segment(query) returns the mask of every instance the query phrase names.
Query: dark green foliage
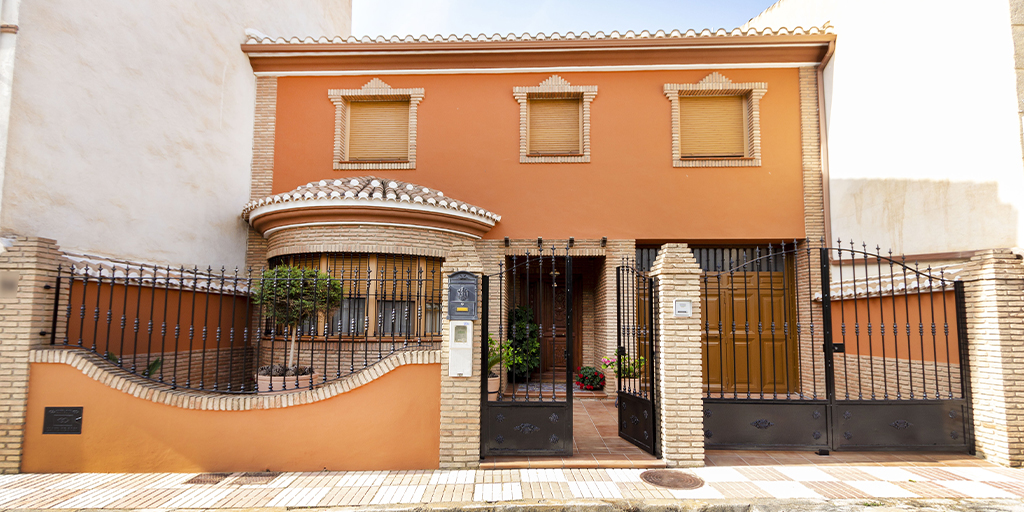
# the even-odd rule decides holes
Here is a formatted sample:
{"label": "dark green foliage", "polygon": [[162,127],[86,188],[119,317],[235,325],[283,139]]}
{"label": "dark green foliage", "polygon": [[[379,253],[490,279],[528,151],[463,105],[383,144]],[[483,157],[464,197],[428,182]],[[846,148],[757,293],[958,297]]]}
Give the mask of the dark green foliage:
{"label": "dark green foliage", "polygon": [[539,325],[534,322],[534,312],[527,306],[518,306],[511,312],[509,332],[512,338],[508,341],[508,349],[505,361],[510,373],[517,379],[524,379],[534,370],[540,367],[540,356]]}

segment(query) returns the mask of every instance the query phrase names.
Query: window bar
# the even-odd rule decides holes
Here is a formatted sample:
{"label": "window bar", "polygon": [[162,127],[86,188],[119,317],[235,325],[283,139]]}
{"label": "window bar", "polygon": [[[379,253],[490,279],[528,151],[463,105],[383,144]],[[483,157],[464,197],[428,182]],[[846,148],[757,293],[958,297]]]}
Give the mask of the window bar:
{"label": "window bar", "polygon": [[[166,363],[166,358],[167,324],[169,299],[170,281],[171,272],[168,264],[165,268],[164,304],[160,332],[160,352],[163,363]],[[164,384],[164,370],[167,364],[161,364],[160,369],[160,375],[158,381]],[[154,277],[154,300],[156,293],[157,276],[155,272]]]}
{"label": "window bar", "polygon": [[[899,400],[902,395],[899,356],[899,347],[898,336],[899,330],[897,313],[896,294],[896,284],[894,274],[894,261],[891,247],[888,253],[889,260],[890,280],[892,292],[892,329],[894,348],[894,364],[896,371],[896,399]],[[904,288],[904,299],[906,299],[906,291]]]}
{"label": "window bar", "polygon": [[[864,298],[864,306],[866,310],[867,332],[867,343],[869,351],[869,362],[870,380],[871,398],[873,401],[876,397],[875,388],[875,379],[873,349],[871,313],[870,308],[870,288],[869,265],[866,242],[862,242],[862,252],[864,268],[865,293]],[[862,358],[858,350],[858,361]]]}
{"label": "window bar", "polygon": [[[810,322],[809,326],[811,354],[812,370],[812,398],[817,400],[817,376],[816,359],[813,348],[815,345],[815,331],[813,298],[813,278],[811,248],[811,244],[810,240],[805,240],[805,251],[806,257],[808,286],[807,291],[807,312]],[[794,248],[798,247],[797,241],[794,239]],[[820,279],[828,279],[828,276],[820,276]],[[828,370],[823,367],[823,372]]]}
{"label": "window bar", "polygon": [[[703,360],[703,367],[710,370],[711,366],[710,341],[710,328],[709,317],[707,313],[707,304],[709,304],[708,290],[709,282],[706,271],[702,277],[703,285],[701,289],[701,304],[704,305],[703,315],[704,331],[702,356]],[[710,372],[705,373],[707,382],[704,388],[704,398],[710,398],[711,394],[712,379]]]}
{"label": "window bar", "polygon": [[[506,343],[504,330],[505,324],[503,319],[504,303],[506,290],[505,286],[505,261],[500,261],[498,265],[499,269],[498,276],[498,307],[496,311],[498,319],[498,323],[499,336],[497,345],[501,356],[498,363],[499,369],[498,374],[499,378],[499,391],[496,398],[500,401],[503,399],[504,394],[501,390],[506,386],[502,386],[500,380],[507,380],[504,363],[508,348]],[[491,297],[484,297],[484,300],[489,300]],[[445,314],[442,310],[441,315]]]}
{"label": "window bar", "polygon": [[720,372],[720,389],[719,398],[723,398],[726,390],[725,357],[725,351],[724,347],[726,339],[723,322],[722,300],[721,271],[721,265],[717,265],[719,272],[715,274],[718,302],[718,337]]}
{"label": "window bar", "polygon": [[[373,290],[373,269],[369,255],[367,258],[366,279],[366,301],[363,314],[364,320],[363,339],[364,337],[363,350],[364,355],[363,362],[363,369],[368,366],[369,349],[368,347],[370,342],[369,335],[371,327],[370,319],[371,303],[376,310],[377,308],[377,297]],[[373,258],[375,264],[379,258]]]}
{"label": "window bar", "polygon": [[622,392],[621,365],[619,361],[621,357],[619,349],[623,347],[622,306],[621,294],[622,292],[622,275],[624,266],[620,266],[616,268],[616,288],[618,296],[616,302],[616,363],[616,376],[617,392]]}
{"label": "window bar", "polygon": [[391,316],[391,349],[390,353],[395,353],[396,332],[405,326],[399,324],[401,322],[398,309],[400,304],[404,304],[401,300],[398,284],[400,272],[399,267],[400,264],[404,265],[404,255],[400,262],[398,256],[391,256],[392,263],[391,296],[392,301]]}
{"label": "window bar", "polygon": [[[554,361],[556,360],[555,355],[556,350],[554,341],[557,335],[556,328],[557,320],[556,315],[552,314],[551,333],[552,338],[551,349],[551,366],[552,370],[551,381],[552,386],[551,399],[553,401],[557,400],[555,383],[556,375]],[[556,248],[552,244],[550,260],[551,264],[552,289],[551,287],[552,313],[555,308],[557,284],[556,265],[555,261],[556,255]],[[541,374],[540,394],[543,401],[543,371]],[[568,339],[566,336],[566,350],[568,350]],[[567,387],[572,383],[566,382]],[[568,303],[569,298],[565,297]],[[569,304],[566,304],[567,309]],[[568,324],[566,328],[568,331]],[[541,368],[543,369],[543,363]],[[571,321],[571,319],[566,320]]]}
{"label": "window bar", "polygon": [[739,386],[738,371],[736,357],[736,334],[735,295],[735,268],[730,260],[729,267],[729,284],[730,310],[732,313],[731,321],[732,353],[733,399],[738,398]]}
{"label": "window bar", "polygon": [[384,308],[382,307],[388,299],[384,279],[387,263],[387,257],[383,257],[384,263],[381,262],[381,256],[379,255],[375,258],[377,265],[376,296],[378,297],[377,301],[377,328],[375,333],[375,337],[378,350],[378,360],[382,359],[382,339],[385,335],[384,328]]}
{"label": "window bar", "polygon": [[[150,283],[150,309],[148,317],[147,330],[147,363],[146,368],[149,369],[152,350],[152,338],[154,327],[153,321],[157,290],[156,278],[158,271],[157,267],[153,265]],[[136,334],[138,333],[139,321],[140,321],[138,308],[137,307],[136,322]],[[147,371],[146,378],[150,379],[154,379],[153,375]],[[140,287],[139,289],[140,299],[143,288],[140,281]],[[144,269],[144,267],[140,267],[140,280]]]}
{"label": "window bar", "polygon": [[947,358],[946,363],[947,382],[948,392],[948,399],[953,399],[953,389],[951,379],[951,357],[949,347],[949,331],[948,312],[946,282],[943,268],[940,273],[942,296],[943,324],[946,353]]}
{"label": "window bar", "polygon": [[[842,342],[844,346],[847,342],[846,336],[847,330],[845,318],[845,295],[844,291],[845,283],[843,275],[843,252],[841,239],[837,240],[838,246],[837,252],[839,257],[839,262],[838,266],[839,274],[839,293],[837,302],[839,306],[839,310],[841,323],[841,328],[840,330]],[[843,357],[844,395],[846,400],[850,400],[849,389],[848,358],[844,352]],[[851,253],[851,262],[853,262],[853,256]],[[833,364],[833,372],[835,367]]]}
{"label": "window bar", "polygon": [[[55,291],[53,324],[51,330],[51,345],[55,345],[58,322],[58,311],[62,308],[60,307],[61,293],[61,287],[63,264],[59,264]],[[64,316],[64,329],[63,344],[65,347],[69,344],[68,332],[70,328],[70,322],[72,291],[74,280],[74,266],[71,264],[68,282],[68,298]]]}
{"label": "window bar", "polygon": [[[785,242],[780,242],[775,256],[776,260],[782,263],[776,268],[782,272],[780,293],[782,301],[782,307],[780,312],[781,318],[777,320],[776,329],[780,329],[777,323],[781,323],[784,351],[784,367],[786,375],[786,399],[790,400],[797,384],[803,380],[799,377],[793,380],[797,382],[791,382],[793,370],[789,347],[792,342],[790,338],[790,327],[789,323],[790,311],[795,305],[795,300],[792,304],[789,298],[789,279],[794,277],[793,272],[788,265],[790,259],[795,260],[787,250]],[[797,342],[796,347],[801,346]],[[798,300],[798,296],[793,298]]]}
{"label": "window bar", "polygon": [[[309,338],[310,369],[308,389],[312,389],[315,384],[314,377],[316,360],[315,355],[317,343],[316,336],[319,332],[319,317],[320,311],[328,308],[330,304],[330,278],[328,275],[326,286],[326,293],[321,293],[322,277],[318,267],[314,267],[312,292],[313,294],[313,307],[309,314],[311,320]],[[326,348],[326,333],[325,331],[323,345],[325,366],[327,361]],[[301,355],[301,342],[297,348],[297,352]],[[325,301],[322,305],[320,302],[321,299]],[[326,367],[324,372],[326,375]]]}
{"label": "window bar", "polygon": [[861,366],[862,361],[860,345],[861,343],[859,317],[859,308],[857,304],[858,298],[856,270],[856,257],[853,239],[850,240],[851,266],[852,277],[853,299],[852,299],[854,314],[854,328],[857,351],[856,352],[858,356],[856,360],[857,368],[857,376],[858,382],[857,387],[858,399],[863,399],[863,382],[862,384],[863,372]]}
{"label": "window bar", "polygon": [[888,400],[889,395],[888,390],[888,373],[885,332],[886,332],[884,317],[883,289],[880,246],[876,246],[876,251],[875,255],[878,286],[879,318],[879,332],[881,340],[882,360],[882,369],[883,399]]}
{"label": "window bar", "polygon": [[[137,369],[138,347],[139,313],[141,306],[142,275],[143,267],[139,266],[139,277],[136,278],[138,291],[136,305],[136,312],[133,321],[133,355],[132,360],[131,373],[136,373]],[[126,274],[125,297],[126,303],[130,282],[130,273],[127,272],[131,267],[127,267]],[[124,336],[124,328],[122,328],[122,336]]]}
{"label": "window bar", "polygon": [[183,295],[185,270],[182,265],[179,270],[178,279],[178,303],[176,313],[176,319],[174,333],[174,366],[172,374],[172,389],[177,389],[177,375],[179,355],[179,341],[181,329],[181,308]]}
{"label": "window bar", "polygon": [[927,281],[929,286],[929,293],[928,293],[930,305],[931,326],[931,330],[933,345],[933,359],[932,364],[934,369],[935,385],[935,399],[940,399],[940,392],[939,388],[940,384],[939,373],[939,367],[937,347],[937,336],[935,320],[934,295],[935,295],[934,278],[930,264],[927,269],[928,277]]}
{"label": "window bar", "polygon": [[[751,389],[754,379],[751,370],[751,338],[750,331],[749,300],[748,283],[749,277],[748,275],[749,263],[746,250],[741,250],[739,255],[743,274],[743,288],[744,298],[743,302],[744,314],[744,335],[746,358],[746,375],[747,381],[746,398],[751,398]],[[762,355],[759,350],[759,366]],[[760,379],[760,370],[757,375]]]}
{"label": "window bar", "polygon": [[[778,379],[776,373],[776,330],[774,292],[775,292],[775,254],[773,251],[773,245],[769,243],[767,249],[767,260],[769,279],[770,329],[770,336],[772,349],[773,365],[773,388],[772,399],[778,399]],[[788,352],[786,350],[786,340],[783,340],[783,358],[785,367]],[[786,388],[788,389],[789,385],[788,380],[788,372],[785,372]]]}
{"label": "window bar", "polygon": [[[245,322],[242,327],[241,337],[243,350],[248,351],[250,346],[249,327],[252,322],[251,307],[252,302],[249,298],[251,293],[252,287],[251,267],[247,267],[246,278],[245,295],[246,299],[245,304],[245,314],[244,316]],[[245,384],[247,377],[255,372],[248,371],[250,367],[245,363],[253,361],[250,357],[244,357],[242,368],[242,375],[239,387],[239,392],[245,392],[246,388]],[[256,360],[258,364],[259,353],[257,348],[256,354]],[[256,364],[257,370],[259,365]]]}
{"label": "window bar", "polygon": [[[120,328],[119,355],[120,356],[117,363],[118,367],[123,368],[124,344],[127,311],[128,305],[128,290],[130,281],[126,266],[123,283],[124,292],[121,310]],[[113,296],[116,289],[117,275],[117,268],[112,266],[112,277],[110,289],[111,295],[111,309],[108,313],[108,317],[111,316],[113,301]],[[108,329],[107,338],[109,347],[109,341],[111,337],[110,328],[110,323],[108,320]]]}
{"label": "window bar", "polygon": [[913,366],[912,363],[912,333],[910,323],[909,301],[910,297],[907,276],[906,256],[902,256],[902,268],[904,284],[904,299],[905,309],[906,331],[908,346],[907,354],[908,374],[908,379],[910,395],[910,399],[914,398]]}
{"label": "window bar", "polygon": [[[513,253],[510,281],[511,293],[508,301],[505,322],[509,324],[510,329],[510,353],[516,348],[511,343],[515,339],[519,330],[517,324],[514,320],[515,312],[515,304],[520,302],[517,291],[521,293],[521,290],[517,279],[518,270],[517,257]],[[516,402],[518,393],[516,374],[514,368],[510,367],[509,370],[511,375],[512,385],[512,401]]]}
{"label": "window bar", "polygon": [[[219,389],[221,374],[221,353],[222,349],[221,345],[223,329],[223,313],[224,307],[223,303],[225,292],[225,276],[226,268],[222,266],[218,284],[219,288],[218,298],[217,327],[214,335],[216,346],[213,389],[215,392]],[[210,300],[210,288],[208,285],[207,304]],[[230,372],[229,370],[228,385],[230,391]],[[228,356],[230,365],[231,356],[230,351]],[[204,361],[207,359],[204,354]]]}
{"label": "window bar", "polygon": [[918,310],[918,331],[921,350],[920,355],[921,379],[922,377],[921,388],[921,396],[923,400],[928,398],[926,378],[927,373],[924,360],[925,350],[924,330],[921,294],[920,274],[919,265],[916,261],[914,271],[917,288],[916,293],[916,298]]}
{"label": "window bar", "polygon": [[211,284],[210,277],[212,273],[212,267],[208,267],[204,277],[206,280],[206,290],[204,294],[204,314],[201,339],[202,345],[200,352],[200,365],[201,369],[199,377],[199,389],[203,391],[205,380],[205,370],[208,330]]}
{"label": "window bar", "polygon": [[[530,279],[532,275],[531,270],[532,261],[530,251],[527,251],[526,256],[526,275],[525,284],[526,294],[523,302],[529,307],[532,297],[530,293]],[[530,383],[530,368],[527,364],[525,379],[526,392],[525,393],[525,399],[528,403],[530,400],[530,391],[529,387]],[[536,320],[536,312],[534,312],[534,318],[526,324],[527,331],[526,336],[527,340],[532,332],[532,320]]]}

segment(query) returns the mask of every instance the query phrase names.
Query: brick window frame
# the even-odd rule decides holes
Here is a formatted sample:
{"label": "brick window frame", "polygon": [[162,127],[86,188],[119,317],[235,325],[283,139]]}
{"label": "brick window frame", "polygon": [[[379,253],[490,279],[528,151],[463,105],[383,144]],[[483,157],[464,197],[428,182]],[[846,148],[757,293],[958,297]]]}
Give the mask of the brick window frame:
{"label": "brick window frame", "polygon": [[[520,163],[590,163],[590,105],[597,93],[597,86],[574,86],[557,75],[553,75],[536,86],[518,87],[513,87],[513,96],[518,101],[520,108]],[[530,155],[529,150],[529,99],[580,99],[582,105],[581,120],[581,140],[582,152],[577,155]]]}
{"label": "brick window frame", "polygon": [[[761,167],[761,138],[759,105],[760,99],[767,93],[767,82],[735,83],[721,74],[714,72],[695,84],[664,84],[664,92],[671,103],[672,127],[672,155],[673,167]],[[694,96],[744,96],[746,115],[746,145],[744,157],[705,157],[701,156],[687,157],[681,156],[680,139],[680,98]]]}
{"label": "brick window frame", "polygon": [[[361,169],[416,169],[416,140],[418,103],[424,98],[424,88],[396,89],[375,77],[360,89],[328,89],[328,97],[335,106],[335,127],[333,169],[338,170]],[[404,161],[348,161],[347,154],[348,114],[350,101],[409,101],[408,159]]]}

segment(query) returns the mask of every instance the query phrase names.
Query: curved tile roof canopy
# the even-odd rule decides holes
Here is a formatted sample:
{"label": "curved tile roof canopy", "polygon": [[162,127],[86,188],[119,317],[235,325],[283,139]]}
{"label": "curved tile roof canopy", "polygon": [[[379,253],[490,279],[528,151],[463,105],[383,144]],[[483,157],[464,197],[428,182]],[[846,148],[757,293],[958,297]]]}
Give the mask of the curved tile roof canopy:
{"label": "curved tile roof canopy", "polygon": [[454,233],[478,238],[491,229],[502,217],[484,209],[446,196],[440,191],[409,183],[370,176],[312,182],[287,192],[252,201],[243,208],[242,217],[264,236],[288,227],[338,225],[389,225],[420,228]]}

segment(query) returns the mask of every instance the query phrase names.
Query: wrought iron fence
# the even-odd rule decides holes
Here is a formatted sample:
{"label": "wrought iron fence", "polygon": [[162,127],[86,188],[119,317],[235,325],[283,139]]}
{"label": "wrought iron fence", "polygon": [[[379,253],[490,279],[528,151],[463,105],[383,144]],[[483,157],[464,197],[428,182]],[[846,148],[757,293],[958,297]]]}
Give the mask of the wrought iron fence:
{"label": "wrought iron fence", "polygon": [[50,345],[93,351],[121,370],[173,388],[228,393],[272,392],[308,388],[361,371],[397,351],[412,348],[439,348],[441,335],[441,259],[404,256],[338,253],[310,255],[271,262],[273,268],[247,272],[114,264],[60,266],[57,279]]}

